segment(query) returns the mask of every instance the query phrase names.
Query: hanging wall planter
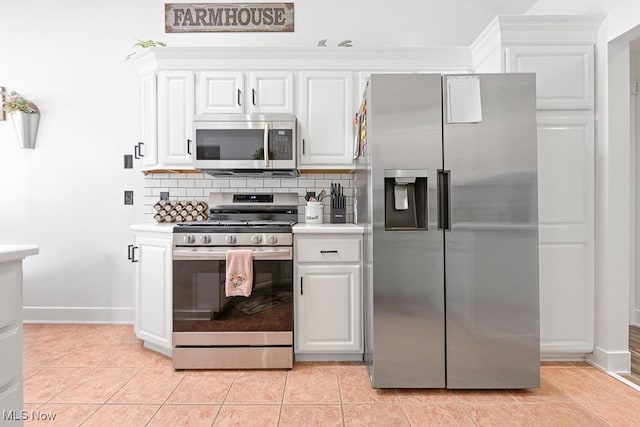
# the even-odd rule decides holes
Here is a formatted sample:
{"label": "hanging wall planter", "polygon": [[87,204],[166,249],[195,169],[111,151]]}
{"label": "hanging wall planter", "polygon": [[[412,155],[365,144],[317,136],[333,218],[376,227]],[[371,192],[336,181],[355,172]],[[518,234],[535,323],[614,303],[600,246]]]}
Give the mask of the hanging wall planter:
{"label": "hanging wall planter", "polygon": [[15,128],[19,143],[21,148],[35,149],[35,145],[38,127],[40,116],[39,112],[27,113],[20,111],[16,111],[9,114]]}
{"label": "hanging wall planter", "polygon": [[35,104],[27,100],[14,91],[3,100],[3,109],[8,115],[14,126],[19,143],[21,148],[27,148],[31,149],[35,148],[35,145],[40,115],[38,108]]}

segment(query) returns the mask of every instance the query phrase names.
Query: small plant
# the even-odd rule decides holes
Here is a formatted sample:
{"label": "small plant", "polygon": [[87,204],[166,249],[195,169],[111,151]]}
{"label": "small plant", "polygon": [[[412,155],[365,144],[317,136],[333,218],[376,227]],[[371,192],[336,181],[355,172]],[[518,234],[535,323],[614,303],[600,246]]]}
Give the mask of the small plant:
{"label": "small plant", "polygon": [[[167,47],[166,43],[162,42],[159,42],[151,40],[138,40],[138,42],[133,45],[133,48],[140,47],[144,49],[150,48],[153,47]],[[128,60],[132,57],[138,52],[134,51],[129,54],[124,60]]]}
{"label": "small plant", "polygon": [[2,109],[8,113],[12,113],[16,111],[20,111],[24,113],[37,113],[38,111],[37,106],[23,97],[15,91],[9,92],[5,90],[1,90],[0,94],[5,96],[2,105]]}

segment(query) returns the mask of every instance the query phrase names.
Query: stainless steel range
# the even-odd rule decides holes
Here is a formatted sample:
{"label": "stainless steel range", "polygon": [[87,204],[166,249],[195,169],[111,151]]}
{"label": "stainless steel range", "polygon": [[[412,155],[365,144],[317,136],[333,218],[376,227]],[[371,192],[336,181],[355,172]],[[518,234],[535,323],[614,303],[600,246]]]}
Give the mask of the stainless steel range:
{"label": "stainless steel range", "polygon": [[[255,194],[212,193],[209,198],[209,221],[176,224],[174,228],[173,265],[173,369],[228,369],[291,368],[293,360],[293,250],[292,226],[296,223],[298,195],[293,193]],[[237,296],[225,297],[226,259],[227,249],[251,249],[253,253],[253,288],[250,297]]]}

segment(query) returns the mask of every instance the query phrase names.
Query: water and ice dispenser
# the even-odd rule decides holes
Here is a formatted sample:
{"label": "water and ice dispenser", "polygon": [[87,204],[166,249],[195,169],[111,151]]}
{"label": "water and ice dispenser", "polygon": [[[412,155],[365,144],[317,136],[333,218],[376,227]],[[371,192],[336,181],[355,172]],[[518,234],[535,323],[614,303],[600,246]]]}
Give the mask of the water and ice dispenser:
{"label": "water and ice dispenser", "polygon": [[426,230],[428,222],[427,179],[427,170],[401,169],[394,170],[385,170],[384,177],[385,211],[385,229],[390,230]]}

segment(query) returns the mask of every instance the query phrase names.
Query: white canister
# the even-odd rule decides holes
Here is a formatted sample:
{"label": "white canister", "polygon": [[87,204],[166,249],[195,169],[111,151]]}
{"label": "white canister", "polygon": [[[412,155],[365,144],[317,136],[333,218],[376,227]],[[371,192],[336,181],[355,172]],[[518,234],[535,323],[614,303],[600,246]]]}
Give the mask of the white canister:
{"label": "white canister", "polygon": [[321,202],[307,202],[305,210],[305,222],[313,224],[319,224],[323,223],[323,206]]}

